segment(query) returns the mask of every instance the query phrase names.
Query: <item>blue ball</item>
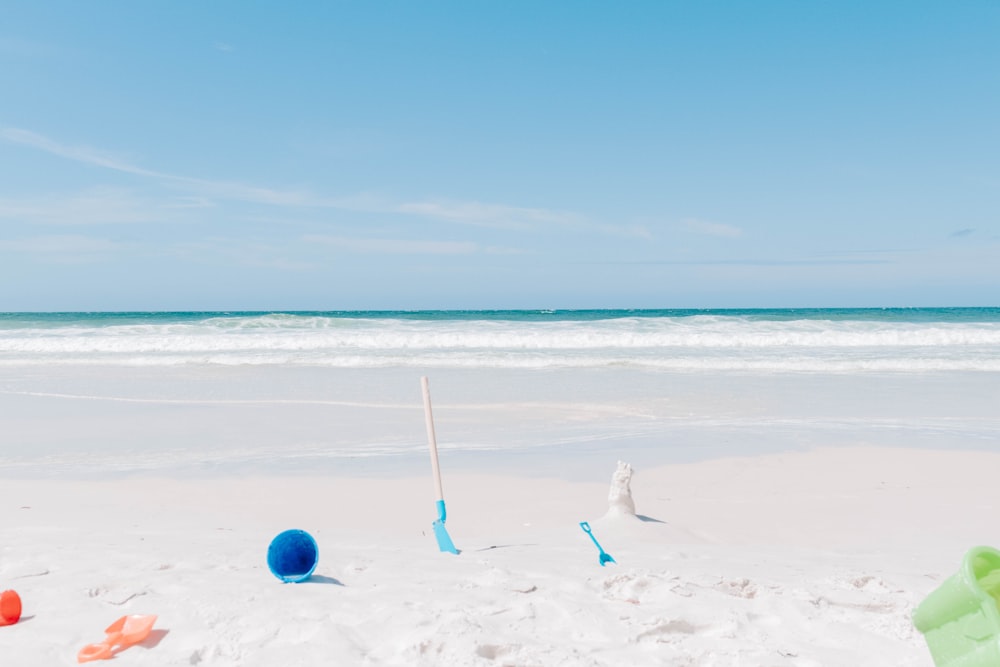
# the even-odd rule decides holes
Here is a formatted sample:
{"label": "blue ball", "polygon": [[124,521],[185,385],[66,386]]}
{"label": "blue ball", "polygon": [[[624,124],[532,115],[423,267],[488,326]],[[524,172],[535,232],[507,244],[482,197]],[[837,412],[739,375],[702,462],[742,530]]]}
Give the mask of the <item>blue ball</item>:
{"label": "blue ball", "polygon": [[312,536],[303,530],[291,529],[281,533],[274,538],[269,547],[267,557],[268,566],[273,574],[282,581],[295,583],[303,581],[309,578],[318,564],[318,547]]}

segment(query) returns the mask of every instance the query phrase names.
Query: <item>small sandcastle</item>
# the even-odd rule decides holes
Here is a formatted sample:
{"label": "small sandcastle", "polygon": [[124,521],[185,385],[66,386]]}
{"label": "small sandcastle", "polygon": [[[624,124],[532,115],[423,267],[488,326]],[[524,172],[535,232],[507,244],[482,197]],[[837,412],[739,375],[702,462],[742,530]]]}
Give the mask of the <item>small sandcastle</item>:
{"label": "small sandcastle", "polygon": [[635,504],[631,494],[630,484],[633,470],[630,464],[618,460],[617,467],[612,477],[608,499],[609,503],[608,517],[619,516],[636,516]]}

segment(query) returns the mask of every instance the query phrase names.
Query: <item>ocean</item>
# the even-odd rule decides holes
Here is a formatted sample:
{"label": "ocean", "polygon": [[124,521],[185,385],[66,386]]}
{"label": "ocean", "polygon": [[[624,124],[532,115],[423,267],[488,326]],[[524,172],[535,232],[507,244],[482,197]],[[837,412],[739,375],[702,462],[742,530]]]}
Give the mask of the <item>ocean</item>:
{"label": "ocean", "polygon": [[0,366],[90,365],[153,366],[214,366],[269,365],[350,368],[426,367],[464,369],[628,368],[669,372],[730,371],[824,373],[971,371],[1000,371],[1000,308],[892,308],[884,309],[656,310],[563,310],[469,311],[131,313],[0,313]]}
{"label": "ocean", "polygon": [[429,376],[443,467],[489,470],[516,467],[517,471],[602,480],[621,458],[639,467],[724,457],[831,447],[973,448],[1000,451],[1000,308],[893,309],[681,310],[121,313],[0,313],[0,476],[215,475],[286,473],[336,475],[426,474],[427,447],[419,377]]}

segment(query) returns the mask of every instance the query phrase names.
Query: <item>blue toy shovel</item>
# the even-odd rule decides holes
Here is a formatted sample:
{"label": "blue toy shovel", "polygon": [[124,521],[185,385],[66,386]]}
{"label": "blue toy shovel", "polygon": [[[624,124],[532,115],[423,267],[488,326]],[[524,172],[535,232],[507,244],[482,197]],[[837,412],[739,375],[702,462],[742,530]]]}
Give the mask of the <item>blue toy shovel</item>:
{"label": "blue toy shovel", "polygon": [[434,478],[437,502],[436,503],[438,518],[433,524],[434,532],[440,551],[455,554],[459,553],[448,533],[445,526],[447,514],[444,500],[438,458],[436,440],[433,421],[428,381],[427,377],[421,377],[427,433],[431,456],[432,470]]}
{"label": "blue toy shovel", "polygon": [[605,566],[607,562],[616,563],[615,559],[609,554],[605,552],[592,533],[591,527],[588,522],[584,521],[579,524],[582,529],[587,533],[590,538],[597,547],[599,551],[599,561],[601,566]]}

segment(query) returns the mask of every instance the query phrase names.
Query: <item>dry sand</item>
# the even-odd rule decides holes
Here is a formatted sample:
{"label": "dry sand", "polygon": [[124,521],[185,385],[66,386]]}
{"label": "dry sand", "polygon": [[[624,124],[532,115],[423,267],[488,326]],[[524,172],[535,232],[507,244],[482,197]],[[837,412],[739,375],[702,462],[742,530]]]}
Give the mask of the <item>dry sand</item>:
{"label": "dry sand", "polygon": [[[80,646],[103,638],[103,628],[123,614],[158,614],[151,638],[115,657],[116,665],[512,665],[931,666],[933,662],[909,615],[922,598],[955,570],[968,547],[1000,543],[994,485],[1000,454],[848,446],[636,469],[631,488],[638,516],[606,515],[614,455],[601,466],[608,482],[576,482],[542,476],[451,472],[444,460],[449,532],[462,554],[439,553],[430,526],[435,517],[431,475],[343,478],[323,474],[190,479],[136,476],[101,480],[0,480],[0,587],[18,590],[25,604],[20,623],[0,629],[0,663],[5,667],[73,665]],[[320,566],[305,584],[283,584],[268,571],[265,554],[271,538],[286,528],[302,528],[317,538]],[[577,524],[588,519],[596,536],[618,563],[600,567],[597,550]]]}

